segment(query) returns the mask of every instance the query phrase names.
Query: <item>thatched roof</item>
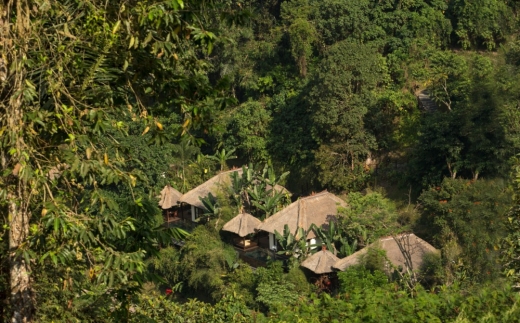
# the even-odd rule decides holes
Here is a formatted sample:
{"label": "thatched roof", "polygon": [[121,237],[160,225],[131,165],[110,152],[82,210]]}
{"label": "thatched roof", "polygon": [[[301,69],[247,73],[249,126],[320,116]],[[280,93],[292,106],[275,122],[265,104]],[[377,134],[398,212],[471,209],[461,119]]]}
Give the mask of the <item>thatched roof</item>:
{"label": "thatched roof", "polygon": [[[197,207],[201,209],[205,209],[204,205],[200,200],[200,198],[204,198],[208,196],[210,192],[214,197],[223,188],[229,187],[231,184],[231,174],[237,172],[240,176],[243,172],[243,169],[241,168],[222,172],[211,178],[207,181],[184,194],[178,201],[189,204]],[[288,191],[283,186],[277,185],[273,188],[277,191]],[[268,185],[266,189],[268,190],[272,187]]]}
{"label": "thatched roof", "polygon": [[222,188],[231,185],[231,180],[230,175],[235,172],[242,175],[242,169],[235,169],[228,171],[222,172],[211,178],[207,181],[189,191],[182,196],[179,201],[185,203],[195,206],[202,209],[206,209],[200,199],[208,196],[210,192],[212,195],[216,196],[218,191]]}
{"label": "thatched roof", "polygon": [[161,198],[159,202],[159,207],[160,205],[162,209],[168,209],[174,206],[176,206],[179,200],[182,195],[179,191],[169,185],[166,185],[161,192]]}
{"label": "thatched roof", "polygon": [[250,214],[246,213],[240,213],[235,217],[223,226],[222,230],[229,231],[237,234],[241,237],[244,237],[249,234],[254,233],[256,228],[261,222],[259,219]]}
{"label": "thatched roof", "polygon": [[325,249],[323,249],[309,257],[301,263],[301,267],[302,266],[309,269],[315,273],[320,274],[329,273],[333,271],[332,266],[340,259],[331,252]]}
{"label": "thatched roof", "polygon": [[395,266],[401,266],[405,269],[405,258],[396,240],[400,241],[404,251],[410,254],[412,262],[413,270],[419,270],[423,261],[423,256],[428,253],[437,252],[435,248],[427,242],[418,237],[414,233],[402,234],[395,237],[385,237],[357,252],[336,262],[333,267],[339,270],[344,270],[351,266],[359,264],[360,257],[365,254],[366,254],[370,247],[385,250],[387,259]]}
{"label": "thatched roof", "polygon": [[[294,202],[285,208],[265,220],[257,229],[273,233],[277,230],[280,234],[284,231],[284,227],[287,223],[291,233],[295,234],[300,227],[306,230],[310,228],[313,223],[318,226],[320,226],[336,219],[338,205],[345,207],[347,205],[343,200],[331,193],[325,191],[320,193],[302,198]],[[312,231],[308,233],[307,239],[315,238],[315,233]]]}

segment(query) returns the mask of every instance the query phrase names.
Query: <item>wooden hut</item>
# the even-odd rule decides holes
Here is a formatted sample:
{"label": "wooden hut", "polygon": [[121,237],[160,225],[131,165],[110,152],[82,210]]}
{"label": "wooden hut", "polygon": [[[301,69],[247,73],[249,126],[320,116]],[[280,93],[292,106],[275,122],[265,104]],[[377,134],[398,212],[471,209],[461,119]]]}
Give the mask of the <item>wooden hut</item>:
{"label": "wooden hut", "polygon": [[231,232],[235,233],[243,239],[235,239],[235,245],[245,250],[249,250],[253,249],[257,247],[257,243],[249,240],[244,237],[255,232],[257,226],[261,224],[260,220],[252,215],[247,213],[240,213],[235,217],[223,226],[222,230]]}
{"label": "wooden hut", "polygon": [[178,205],[179,200],[182,195],[179,191],[169,185],[166,185],[161,192],[161,197],[159,202],[159,206],[163,209],[164,220],[167,225],[172,222],[179,220],[178,212],[179,204]]}
{"label": "wooden hut", "polygon": [[321,251],[317,252],[306,259],[301,263],[301,266],[306,268],[317,274],[324,274],[333,272],[333,267],[336,262],[340,259],[337,257],[323,246]]}

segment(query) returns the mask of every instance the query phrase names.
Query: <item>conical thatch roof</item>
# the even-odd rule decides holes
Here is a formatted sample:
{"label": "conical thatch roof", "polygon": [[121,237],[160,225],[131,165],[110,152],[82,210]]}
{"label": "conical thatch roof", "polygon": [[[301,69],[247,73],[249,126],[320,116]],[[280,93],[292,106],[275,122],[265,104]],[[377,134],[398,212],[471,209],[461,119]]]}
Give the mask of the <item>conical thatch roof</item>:
{"label": "conical thatch roof", "polygon": [[414,233],[402,234],[395,237],[385,237],[376,242],[353,254],[340,260],[334,264],[334,268],[342,271],[351,266],[359,264],[360,257],[365,254],[366,254],[369,248],[378,248],[386,251],[386,256],[391,263],[395,266],[399,266],[406,267],[405,258],[398,244],[395,239],[397,239],[401,244],[404,250],[410,254],[412,262],[413,270],[419,270],[423,261],[423,256],[428,253],[437,252],[435,248],[427,242],[418,237]]}
{"label": "conical thatch roof", "polygon": [[230,175],[235,172],[242,174],[242,169],[236,169],[228,171],[222,172],[211,178],[207,181],[184,194],[180,199],[180,202],[186,203],[197,207],[201,209],[205,209],[203,204],[199,198],[203,198],[207,196],[211,193],[212,195],[216,196],[218,191],[222,188],[231,185],[231,180]]}
{"label": "conical thatch roof", "polygon": [[[299,227],[308,230],[314,222],[317,227],[335,220],[337,213],[337,209],[338,205],[345,207],[346,203],[341,199],[333,194],[325,191],[320,193],[302,198],[294,202],[282,210],[276,213],[264,221],[257,229],[273,233],[277,230],[280,234],[284,231],[284,227],[287,223],[291,233],[295,234]],[[315,234],[312,231],[308,233],[307,239],[315,238]]]}
{"label": "conical thatch roof", "polygon": [[317,274],[329,273],[333,271],[333,265],[340,259],[331,252],[325,249],[324,249],[309,257],[301,263],[301,266],[307,268]]}
{"label": "conical thatch roof", "polygon": [[176,205],[183,194],[169,185],[166,185],[161,192],[161,198],[159,202],[159,207],[160,205],[162,209],[168,209]]}
{"label": "conical thatch roof", "polygon": [[254,233],[256,228],[262,222],[252,215],[247,213],[240,213],[235,217],[224,225],[222,229],[223,230],[235,233],[239,235],[240,237],[244,237],[249,234]]}

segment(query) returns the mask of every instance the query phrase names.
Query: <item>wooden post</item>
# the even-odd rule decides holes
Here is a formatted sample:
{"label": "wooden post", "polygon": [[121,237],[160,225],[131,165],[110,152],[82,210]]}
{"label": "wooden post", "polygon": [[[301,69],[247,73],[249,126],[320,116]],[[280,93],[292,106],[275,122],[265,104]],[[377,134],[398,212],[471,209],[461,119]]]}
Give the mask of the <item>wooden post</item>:
{"label": "wooden post", "polygon": [[195,206],[191,205],[191,216],[192,222],[195,222],[196,221],[196,217],[195,213],[196,209]]}
{"label": "wooden post", "polygon": [[271,250],[276,246],[275,241],[275,235],[271,233],[269,233],[269,249]]}

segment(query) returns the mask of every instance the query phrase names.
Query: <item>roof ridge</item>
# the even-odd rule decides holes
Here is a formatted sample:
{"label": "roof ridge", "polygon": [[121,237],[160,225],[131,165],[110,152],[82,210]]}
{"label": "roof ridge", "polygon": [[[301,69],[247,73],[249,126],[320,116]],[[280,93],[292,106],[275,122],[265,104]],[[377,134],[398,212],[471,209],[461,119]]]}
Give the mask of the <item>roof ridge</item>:
{"label": "roof ridge", "polygon": [[334,195],[326,190],[324,190],[324,191],[310,195],[300,198],[300,200],[308,199],[321,196],[326,195],[331,195],[329,194]]}
{"label": "roof ridge", "polygon": [[220,175],[229,173],[243,171],[243,169],[241,168],[237,168],[235,169],[234,169],[222,171],[216,174],[215,176],[220,176]]}
{"label": "roof ridge", "polygon": [[412,232],[404,232],[396,235],[395,236],[393,235],[384,236],[379,238],[379,241],[384,241],[392,239],[395,237],[395,238],[399,238],[403,236],[409,236],[413,235],[419,238],[419,237]]}

